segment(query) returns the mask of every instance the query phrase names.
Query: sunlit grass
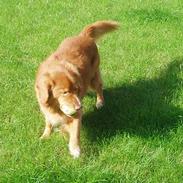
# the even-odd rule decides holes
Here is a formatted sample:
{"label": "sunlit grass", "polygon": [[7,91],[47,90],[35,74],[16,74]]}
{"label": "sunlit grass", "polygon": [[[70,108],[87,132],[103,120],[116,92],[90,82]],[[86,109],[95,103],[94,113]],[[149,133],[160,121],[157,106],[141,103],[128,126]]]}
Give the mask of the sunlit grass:
{"label": "sunlit grass", "polygon": [[[127,182],[131,183],[138,182],[164,182],[177,183],[183,181],[183,54],[183,16],[180,1],[114,1],[65,1],[0,1],[1,11],[1,42],[0,55],[1,59],[0,66],[0,158],[0,182],[84,182]],[[49,140],[41,142],[39,138],[44,129],[44,120],[37,103],[34,92],[34,85],[35,75],[38,65],[54,50],[65,37],[78,34],[84,26],[98,20],[116,20],[121,24],[121,28],[116,32],[107,35],[98,43],[101,59],[101,69],[104,82],[104,93],[106,101],[105,107],[99,111],[95,110],[95,96],[92,92],[84,100],[84,114],[81,138],[82,142],[82,156],[74,161],[68,152],[67,143],[58,133],[54,133]]]}

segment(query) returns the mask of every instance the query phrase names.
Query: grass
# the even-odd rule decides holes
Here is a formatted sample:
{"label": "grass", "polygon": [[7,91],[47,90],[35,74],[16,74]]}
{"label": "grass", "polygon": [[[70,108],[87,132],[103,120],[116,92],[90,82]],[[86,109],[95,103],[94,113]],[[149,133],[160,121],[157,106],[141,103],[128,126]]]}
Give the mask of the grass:
{"label": "grass", "polygon": [[[183,7],[180,0],[157,1],[146,0],[112,1],[105,0],[67,1],[11,1],[0,1],[1,13],[0,20],[1,24],[0,75],[0,182],[62,182],[95,183],[99,182],[144,183],[156,182],[173,183],[179,183],[183,181],[183,46]],[[68,153],[66,142],[58,133],[54,133],[49,140],[41,142],[39,138],[44,128],[44,119],[39,110],[33,89],[36,70],[38,66],[58,45],[65,37],[77,34],[85,25],[101,19],[111,19],[120,22],[121,26],[120,30],[104,37],[99,43],[99,49],[101,56],[101,67],[105,88],[106,106],[98,112],[95,108],[95,96],[91,92],[84,100],[84,114],[81,138],[82,142],[82,154],[79,159],[73,160]]]}

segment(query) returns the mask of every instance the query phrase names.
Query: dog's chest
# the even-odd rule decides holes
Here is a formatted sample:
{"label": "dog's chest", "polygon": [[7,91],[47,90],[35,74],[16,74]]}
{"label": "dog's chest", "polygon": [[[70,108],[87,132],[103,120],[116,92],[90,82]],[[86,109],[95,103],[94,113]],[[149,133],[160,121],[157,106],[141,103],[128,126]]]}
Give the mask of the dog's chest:
{"label": "dog's chest", "polygon": [[53,113],[48,110],[49,109],[41,108],[41,110],[45,116],[46,120],[50,123],[55,127],[59,126],[67,122],[66,121],[66,120],[64,116],[59,114],[60,113]]}

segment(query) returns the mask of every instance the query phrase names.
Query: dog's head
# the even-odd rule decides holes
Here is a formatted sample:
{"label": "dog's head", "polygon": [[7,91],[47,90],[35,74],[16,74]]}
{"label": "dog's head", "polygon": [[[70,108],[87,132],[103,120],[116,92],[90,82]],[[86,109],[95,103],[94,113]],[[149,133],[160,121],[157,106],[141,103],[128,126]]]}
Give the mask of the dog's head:
{"label": "dog's head", "polygon": [[37,86],[38,90],[38,94],[40,101],[43,105],[51,105],[52,102],[53,104],[53,99],[58,105],[58,106],[62,112],[68,116],[72,116],[78,112],[81,108],[81,102],[79,96],[79,87],[76,82],[71,81],[68,76],[64,73],[57,73],[51,76],[47,75],[46,75],[43,77]]}

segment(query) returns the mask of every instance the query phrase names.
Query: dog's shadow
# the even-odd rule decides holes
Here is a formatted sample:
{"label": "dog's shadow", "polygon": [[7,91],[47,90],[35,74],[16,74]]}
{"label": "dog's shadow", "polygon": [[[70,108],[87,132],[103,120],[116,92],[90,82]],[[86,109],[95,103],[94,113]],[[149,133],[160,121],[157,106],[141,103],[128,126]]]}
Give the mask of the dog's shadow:
{"label": "dog's shadow", "polygon": [[83,127],[88,137],[91,142],[100,143],[104,138],[106,139],[110,138],[116,134],[123,133],[127,133],[137,135],[146,138],[156,135],[168,134],[167,133],[171,128],[176,128],[178,124],[182,119],[183,113],[183,109],[180,108],[174,105],[173,102],[175,98],[177,99],[178,92],[182,86],[181,74],[183,66],[183,59],[176,59],[169,64],[166,69],[162,71],[158,78],[154,79],[146,80],[140,80],[134,83],[130,84],[126,84],[122,86],[117,88],[113,88],[104,90],[105,101],[105,105],[102,109],[93,111],[84,115],[83,120]]}

